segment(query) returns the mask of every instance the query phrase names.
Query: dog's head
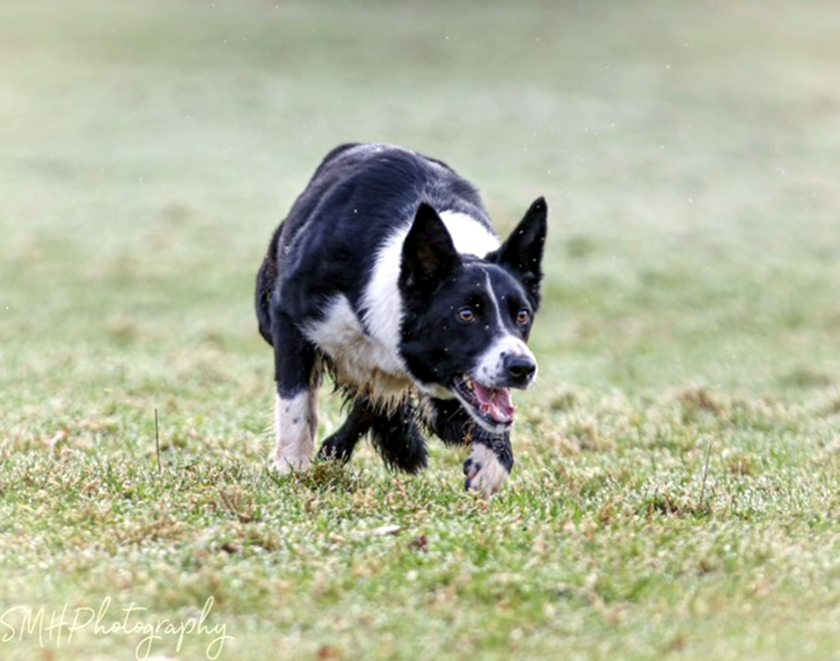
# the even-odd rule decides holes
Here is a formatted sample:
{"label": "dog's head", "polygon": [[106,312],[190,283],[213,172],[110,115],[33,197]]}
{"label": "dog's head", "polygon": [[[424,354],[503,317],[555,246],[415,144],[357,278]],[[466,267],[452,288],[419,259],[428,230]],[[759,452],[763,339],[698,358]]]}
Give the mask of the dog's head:
{"label": "dog's head", "polygon": [[481,258],[458,254],[442,220],[431,206],[422,203],[404,242],[399,283],[405,311],[401,329],[401,351],[409,370],[421,389],[433,395],[456,397],[481,427],[499,434],[512,424],[515,414],[510,388],[528,388],[536,376],[537,362],[526,345],[540,300],[541,265],[546,234],[547,208],[544,199],[539,198],[531,206],[520,223],[498,249]]}

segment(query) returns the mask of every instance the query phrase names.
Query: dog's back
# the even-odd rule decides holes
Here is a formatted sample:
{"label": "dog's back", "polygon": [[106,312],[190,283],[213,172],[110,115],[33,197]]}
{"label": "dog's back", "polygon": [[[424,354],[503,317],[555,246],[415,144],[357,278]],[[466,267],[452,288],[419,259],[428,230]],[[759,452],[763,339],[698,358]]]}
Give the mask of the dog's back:
{"label": "dog's back", "polygon": [[395,146],[350,144],[334,148],[321,162],[305,190],[296,200],[287,217],[275,232],[257,277],[256,305],[260,334],[271,344],[270,300],[285,279],[298,280],[309,290],[310,298],[296,302],[295,309],[302,318],[318,312],[312,308],[336,292],[346,293],[353,304],[357,304],[379,246],[395,228],[409,223],[420,201],[478,220],[492,233],[492,226],[476,189],[443,162]]}
{"label": "dog's back", "polygon": [[[273,233],[266,255],[257,275],[256,296],[256,309],[260,334],[271,345],[271,324],[269,308],[272,294],[278,274],[278,248],[285,223],[283,221]],[[329,167],[335,158],[344,152],[359,146],[358,143],[347,143],[339,146],[330,151],[324,158],[316,170],[305,191],[297,200],[290,211],[289,218],[307,217],[311,214],[318,199],[314,186],[324,170]],[[324,187],[327,182],[321,177],[320,187]],[[338,172],[330,180],[334,182]]]}

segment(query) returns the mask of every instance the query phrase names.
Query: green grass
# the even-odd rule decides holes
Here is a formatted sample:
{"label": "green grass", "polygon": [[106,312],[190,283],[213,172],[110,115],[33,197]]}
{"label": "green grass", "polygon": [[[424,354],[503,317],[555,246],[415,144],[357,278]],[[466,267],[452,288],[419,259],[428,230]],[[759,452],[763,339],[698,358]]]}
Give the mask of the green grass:
{"label": "green grass", "polygon": [[[226,627],[221,658],[547,657],[836,658],[840,635],[840,223],[837,5],[833,3],[550,3],[362,3],[7,1],[0,6],[0,418],[0,658],[130,658],[146,634],[80,629],[70,639],[19,631],[23,608],[73,614],[111,599],[104,626],[135,605],[129,624],[190,621],[213,598],[208,626]],[[503,232],[543,193],[551,206],[545,305],[532,340],[542,368],[539,386],[519,398],[515,472],[506,490],[489,502],[462,492],[462,452],[434,445],[430,469],[418,479],[387,473],[367,446],[346,470],[321,465],[310,475],[277,481],[264,468],[272,441],[272,360],[257,332],[251,302],[253,278],[272,230],[329,147],[346,140],[398,142],[443,158],[477,183]],[[217,633],[185,634],[182,658],[201,658]],[[342,422],[338,402],[324,394],[320,437]],[[175,657],[177,636],[166,635],[146,651]],[[155,453],[154,409],[160,412],[161,471]]]}

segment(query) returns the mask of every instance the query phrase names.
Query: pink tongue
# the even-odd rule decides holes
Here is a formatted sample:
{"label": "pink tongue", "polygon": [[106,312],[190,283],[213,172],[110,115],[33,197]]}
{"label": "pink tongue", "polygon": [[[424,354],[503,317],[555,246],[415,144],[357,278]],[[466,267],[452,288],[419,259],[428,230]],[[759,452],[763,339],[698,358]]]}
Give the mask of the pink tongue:
{"label": "pink tongue", "polygon": [[487,388],[474,381],[475,392],[481,408],[482,413],[489,414],[494,421],[501,423],[510,423],[514,418],[515,414],[515,410],[510,393],[508,389],[495,389]]}

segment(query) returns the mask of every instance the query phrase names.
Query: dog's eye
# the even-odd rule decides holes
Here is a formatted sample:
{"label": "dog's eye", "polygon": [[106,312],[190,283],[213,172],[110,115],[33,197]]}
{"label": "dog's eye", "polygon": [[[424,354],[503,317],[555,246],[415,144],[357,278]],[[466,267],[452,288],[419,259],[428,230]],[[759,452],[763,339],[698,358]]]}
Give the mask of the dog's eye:
{"label": "dog's eye", "polygon": [[521,309],[518,313],[516,319],[517,324],[521,326],[527,325],[531,321],[530,313],[525,309]]}
{"label": "dog's eye", "polygon": [[459,309],[457,315],[459,320],[465,323],[473,323],[476,319],[476,315],[474,310],[470,307],[464,307]]}

